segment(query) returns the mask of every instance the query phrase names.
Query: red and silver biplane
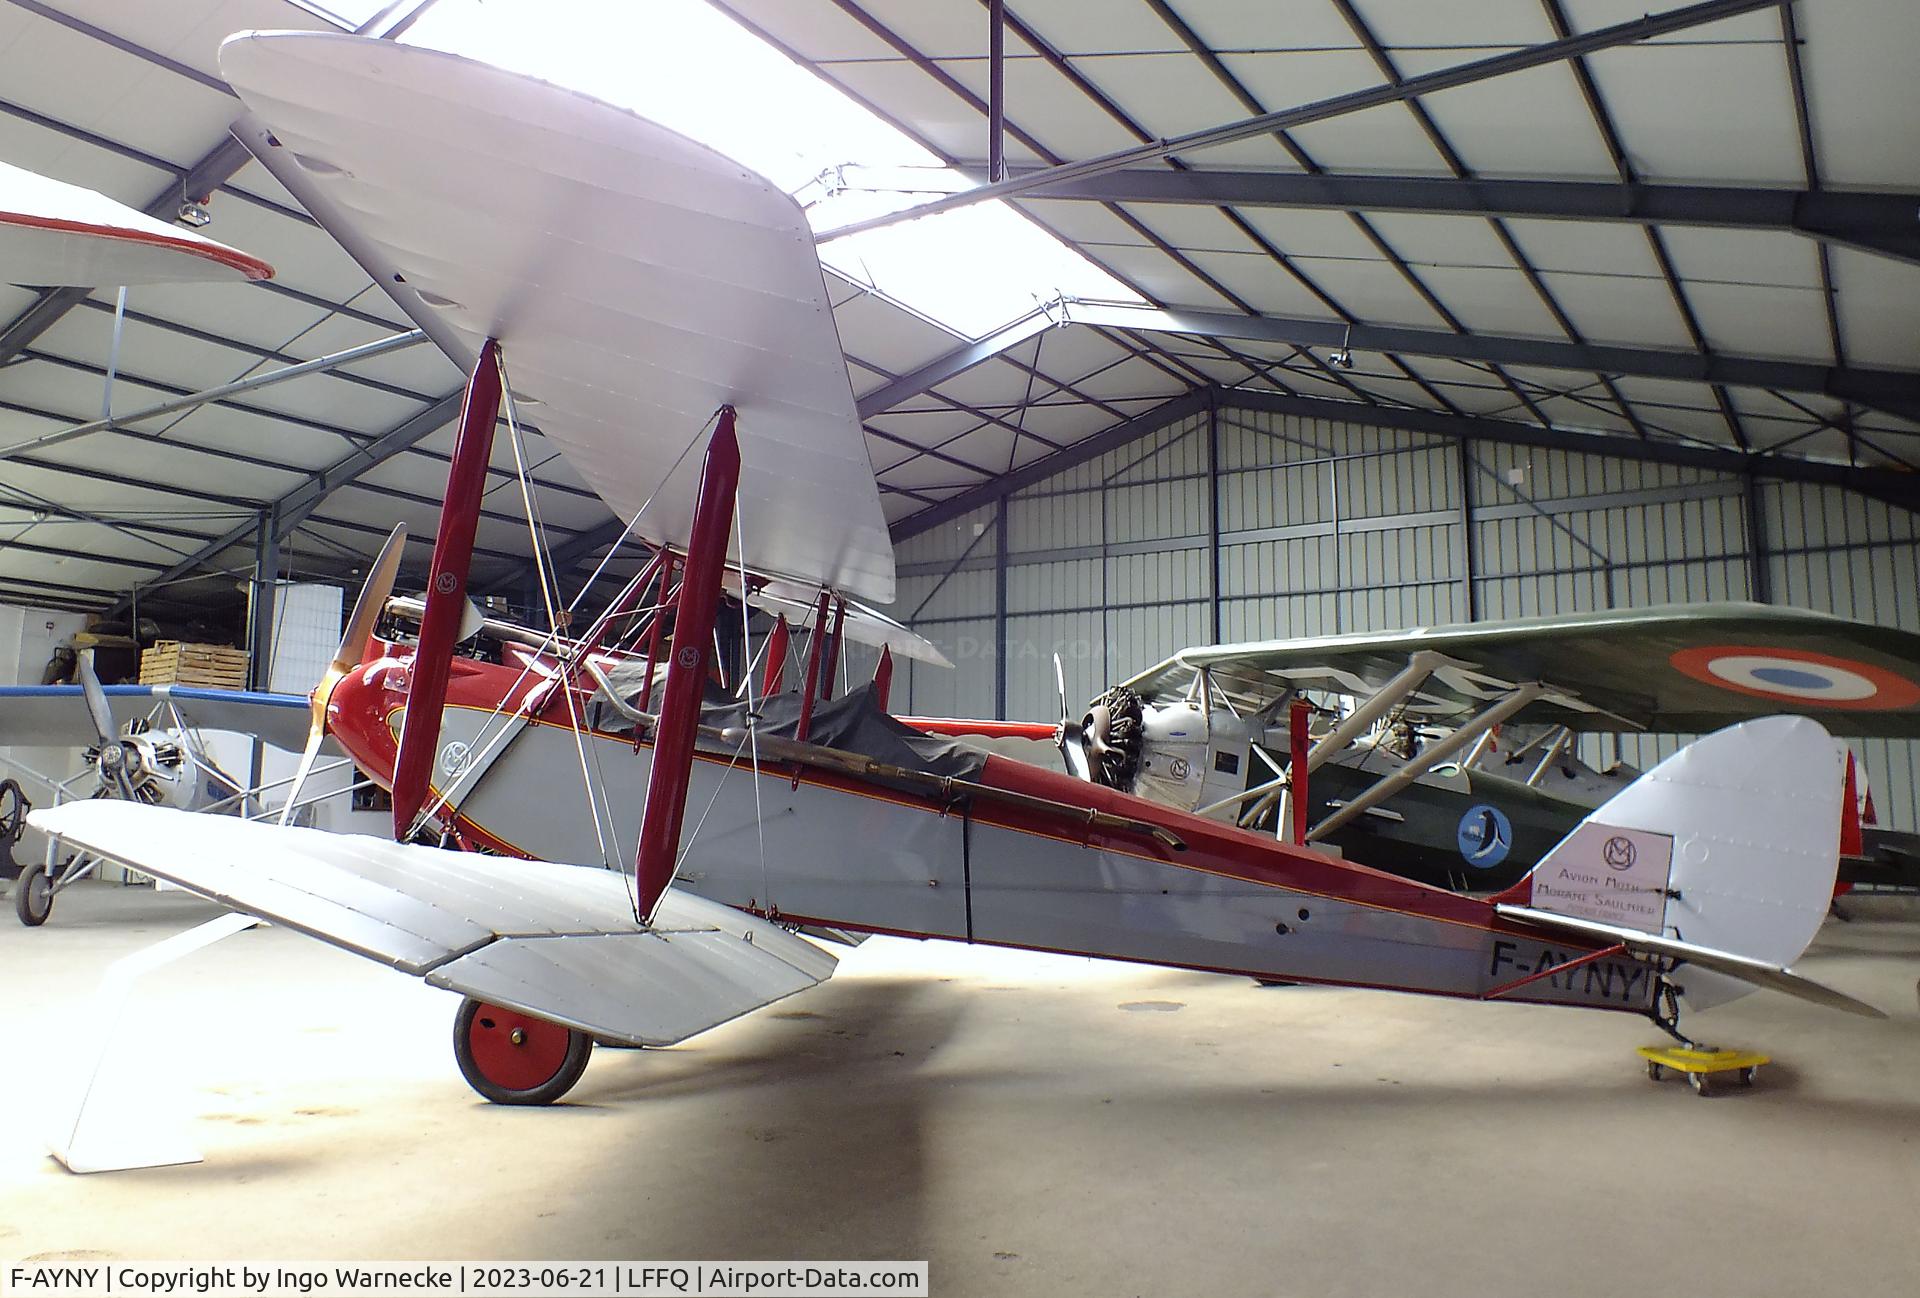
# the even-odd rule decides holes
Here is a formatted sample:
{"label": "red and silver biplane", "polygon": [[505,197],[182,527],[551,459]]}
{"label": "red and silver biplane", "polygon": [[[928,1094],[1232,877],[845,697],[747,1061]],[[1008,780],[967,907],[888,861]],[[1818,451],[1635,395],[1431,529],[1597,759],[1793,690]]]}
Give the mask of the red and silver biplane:
{"label": "red and silver biplane", "polygon": [[[887,714],[889,653],[918,646],[906,629],[848,607],[893,597],[892,554],[810,231],[790,197],[729,159],[606,103],[442,53],[335,34],[240,34],[222,48],[222,71],[258,118],[236,128],[244,142],[471,377],[424,601],[410,640],[385,620],[398,546],[377,565],[313,704],[311,751],[328,732],[393,796],[395,842],[117,804],[69,804],[33,820],[78,846],[464,994],[455,1054],[475,1089],[501,1103],[550,1103],[575,1084],[595,1042],[670,1044],[827,978],[836,961],[811,935],[890,934],[1070,953],[1258,977],[1645,1014],[1678,1036],[1677,1018],[1764,986],[1858,1013],[1878,1012],[1790,971],[1828,910],[1842,813],[1842,762],[1822,727],[1801,717],[1762,718],[1700,740],[1594,810],[1521,884],[1491,899],[1458,895],[933,734]],[[538,424],[653,554],[599,618],[565,617],[543,569],[550,631],[530,632],[474,619],[465,592],[481,484],[504,397],[507,433],[520,448],[519,407],[537,399]],[[716,616],[729,587],[752,601],[812,606],[806,652],[780,619],[717,681]],[[874,682],[831,696],[838,641],[859,633],[889,645]],[[469,632],[502,641],[498,663],[455,653]]]}

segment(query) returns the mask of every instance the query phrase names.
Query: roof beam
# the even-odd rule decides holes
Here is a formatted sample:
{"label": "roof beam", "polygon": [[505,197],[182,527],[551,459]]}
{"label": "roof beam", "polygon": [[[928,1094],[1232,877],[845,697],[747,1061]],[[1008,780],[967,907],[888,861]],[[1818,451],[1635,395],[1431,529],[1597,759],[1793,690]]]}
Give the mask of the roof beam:
{"label": "roof beam", "polygon": [[1920,372],[1817,364],[1774,359],[1486,334],[1462,335],[1444,331],[1319,319],[1261,316],[1068,300],[1064,308],[1071,323],[1295,345],[1341,348],[1503,365],[1512,365],[1824,394],[1911,420],[1920,420]]}
{"label": "roof beam", "polygon": [[1687,29],[1779,4],[1779,0],[1707,0],[1688,6],[1408,78],[1253,117],[1034,172],[823,232],[818,239],[824,241],[990,200],[1021,196],[1050,181],[1096,176],[1131,166],[1307,125],[1537,67]]}
{"label": "roof beam", "polygon": [[[1458,215],[1785,231],[1910,263],[1920,263],[1920,195],[1887,191],[1855,192],[1792,188],[1661,184],[1634,182],[1532,180],[1127,168],[1094,176],[1046,181],[1021,197],[1034,199]],[[841,175],[847,189],[887,189],[915,183],[895,170],[868,178],[861,168],[846,167]],[[1014,178],[1042,175],[1054,169],[1031,168],[1014,171]]]}
{"label": "roof beam", "polygon": [[1213,394],[1221,408],[1251,409],[1311,418],[1332,419],[1474,441],[1515,444],[1626,459],[1672,464],[1731,474],[1754,475],[1780,480],[1841,486],[1908,509],[1920,509],[1920,480],[1912,475],[1851,466],[1847,464],[1685,442],[1658,440],[1556,427],[1548,429],[1516,421],[1411,408],[1379,408],[1322,398],[1307,398],[1251,389],[1218,389]]}
{"label": "roof beam", "polygon": [[[379,464],[403,452],[452,420],[458,414],[464,391],[449,394],[376,439],[316,473],[266,507],[276,522],[277,538],[283,540],[308,519],[331,492]],[[198,569],[229,548],[246,540],[257,530],[257,520],[250,519],[210,541],[153,580],[152,585],[166,585]],[[116,600],[111,611],[117,612],[132,604],[131,591]]]}
{"label": "roof beam", "polygon": [[1057,322],[1038,308],[1031,313],[974,342],[966,344],[884,384],[856,400],[856,409],[862,421],[878,415],[1036,336]]}
{"label": "roof beam", "polygon": [[[1088,461],[1118,447],[1160,431],[1210,408],[1210,391],[1194,390],[1169,400],[1145,412],[1054,453],[970,489],[892,524],[891,534],[895,544],[957,518],[1062,471]],[[1374,409],[1351,402],[1354,411]],[[1349,403],[1327,402],[1346,409]]]}
{"label": "roof beam", "polygon": [[252,375],[245,378],[163,401],[128,413],[95,420],[0,447],[0,462],[101,431],[122,429],[161,415],[194,409],[199,406],[311,374],[330,371],[343,365],[383,355],[425,341],[425,333],[416,329],[303,362]]}

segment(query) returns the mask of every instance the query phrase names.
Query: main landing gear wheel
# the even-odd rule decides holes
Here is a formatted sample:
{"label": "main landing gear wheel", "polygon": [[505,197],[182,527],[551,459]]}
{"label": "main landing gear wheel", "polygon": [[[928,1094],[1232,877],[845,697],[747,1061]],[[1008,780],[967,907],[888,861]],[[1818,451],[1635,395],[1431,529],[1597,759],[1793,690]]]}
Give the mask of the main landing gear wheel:
{"label": "main landing gear wheel", "polygon": [[36,863],[24,868],[14,887],[14,905],[19,922],[28,927],[38,927],[47,921],[53,905],[52,887],[44,864]]}
{"label": "main landing gear wheel", "polygon": [[456,1017],[453,1035],[455,1057],[462,1074],[475,1091],[491,1102],[507,1105],[547,1105],[559,1100],[580,1080],[594,1047],[590,1035],[551,1022],[468,998],[464,1000]]}

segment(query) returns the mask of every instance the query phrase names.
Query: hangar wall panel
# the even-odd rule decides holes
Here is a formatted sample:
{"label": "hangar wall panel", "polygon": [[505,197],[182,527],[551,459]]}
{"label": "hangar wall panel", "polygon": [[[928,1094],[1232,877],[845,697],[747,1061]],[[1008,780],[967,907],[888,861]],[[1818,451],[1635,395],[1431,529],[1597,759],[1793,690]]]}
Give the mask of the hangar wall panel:
{"label": "hangar wall panel", "polygon": [[[953,673],[913,666],[895,700],[904,712],[1052,718],[1058,711],[1051,657],[1060,654],[1071,707],[1188,644],[1308,636],[1683,602],[1759,599],[1920,630],[1920,518],[1839,488],[1745,481],[1703,470],[1502,444],[1474,443],[1340,422],[1228,409],[1200,415],[1054,476],[899,546],[902,598],[893,611],[941,645],[959,666]],[[1884,821],[1920,827],[1920,743],[1871,740],[1859,745]],[[1649,766],[1676,749],[1686,737],[1646,735],[1587,742],[1588,760]]]}

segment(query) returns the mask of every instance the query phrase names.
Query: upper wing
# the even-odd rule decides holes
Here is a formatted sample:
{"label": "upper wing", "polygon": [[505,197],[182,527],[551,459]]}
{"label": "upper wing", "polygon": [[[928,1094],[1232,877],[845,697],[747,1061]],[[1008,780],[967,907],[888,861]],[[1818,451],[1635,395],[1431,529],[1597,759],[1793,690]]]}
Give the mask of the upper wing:
{"label": "upper wing", "polygon": [[1293,687],[1370,694],[1407,665],[1408,655],[1425,648],[1451,660],[1424,683],[1410,706],[1415,715],[1443,722],[1463,718],[1518,683],[1543,680],[1558,693],[1527,706],[1517,719],[1603,732],[1630,727],[1663,732],[1707,732],[1741,720],[1789,711],[1814,715],[1836,736],[1920,737],[1920,634],[1798,609],[1743,603],[1683,605],[1352,635],[1187,649],[1126,683],[1148,698],[1184,697],[1198,668],[1207,668],[1214,684],[1243,706],[1264,707]]}
{"label": "upper wing", "polygon": [[198,281],[236,281],[269,279],[274,271],[266,262],[180,226],[158,220],[94,191],[0,162],[0,282],[38,286],[113,286]]}
{"label": "upper wing", "polygon": [[622,519],[652,502],[634,531],[649,542],[685,545],[702,457],[684,451],[721,404],[736,406],[743,462],[738,497],[750,564],[887,603],[894,598],[893,553],[810,229],[793,199],[741,165],[641,117],[572,91],[435,50],[330,33],[241,33],[222,45],[221,71],[261,120],[235,129],[263,163],[459,366],[470,371],[487,337],[500,340],[513,392],[537,401],[528,414]]}
{"label": "upper wing", "polygon": [[[308,700],[294,695],[208,689],[176,685],[116,685],[103,688],[117,727],[154,713],[156,706],[170,700],[187,726],[249,734],[290,752],[299,752],[306,738],[309,724]],[[79,747],[97,743],[80,685],[0,687],[0,745],[47,747]],[[163,707],[154,720],[163,729],[173,723]]]}
{"label": "upper wing", "polygon": [[479,855],[113,801],[85,801],[30,813],[30,824],[53,836],[242,911],[302,932],[462,994],[634,1045],[667,1045],[824,980],[837,965],[833,956],[777,926],[678,890],[667,892],[651,929],[636,923],[624,876],[603,869]]}

